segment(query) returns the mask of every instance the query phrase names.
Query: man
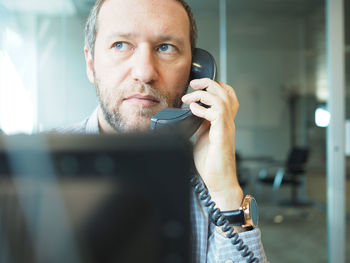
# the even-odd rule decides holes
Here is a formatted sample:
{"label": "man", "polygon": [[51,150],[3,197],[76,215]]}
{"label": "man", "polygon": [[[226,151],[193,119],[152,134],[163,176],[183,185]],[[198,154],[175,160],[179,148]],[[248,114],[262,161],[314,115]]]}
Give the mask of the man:
{"label": "man", "polygon": [[[197,170],[207,187],[213,200],[222,211],[236,210],[242,205],[243,193],[237,179],[235,157],[235,126],[234,121],[239,105],[234,90],[228,85],[208,79],[191,80],[190,85],[195,91],[190,94],[185,95],[189,80],[192,52],[196,44],[196,27],[192,13],[188,5],[182,0],[97,0],[87,21],[85,50],[86,68],[89,80],[95,85],[99,101],[98,109],[86,120],[69,131],[75,132],[96,133],[114,133],[149,130],[150,118],[162,109],[168,107],[180,107],[182,103],[189,104],[193,113],[205,120],[197,132],[194,150],[194,158]],[[246,262],[239,252],[218,228],[211,223],[206,211],[194,194],[192,204],[194,262]],[[252,230],[241,227],[235,227],[235,231],[240,233],[240,237],[261,263],[266,261],[260,238],[260,231],[256,228]],[[199,101],[211,107],[205,108],[195,102]]]}

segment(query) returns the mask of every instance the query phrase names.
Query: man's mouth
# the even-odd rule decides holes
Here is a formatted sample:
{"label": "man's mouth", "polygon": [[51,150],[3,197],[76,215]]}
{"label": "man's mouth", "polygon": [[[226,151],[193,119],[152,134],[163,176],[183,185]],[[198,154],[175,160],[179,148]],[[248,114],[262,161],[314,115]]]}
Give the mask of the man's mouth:
{"label": "man's mouth", "polygon": [[129,103],[133,105],[145,107],[153,107],[159,104],[160,103],[159,99],[158,99],[151,95],[141,94],[135,94],[123,99],[123,102]]}

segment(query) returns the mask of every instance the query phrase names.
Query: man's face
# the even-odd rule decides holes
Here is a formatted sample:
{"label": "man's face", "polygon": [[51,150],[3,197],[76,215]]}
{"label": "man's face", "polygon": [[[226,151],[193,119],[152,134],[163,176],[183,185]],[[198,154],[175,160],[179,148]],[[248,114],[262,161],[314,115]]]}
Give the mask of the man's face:
{"label": "man's face", "polygon": [[94,60],[89,62],[89,56],[86,50],[89,80],[95,84],[104,116],[111,127],[118,131],[143,130],[149,129],[149,122],[151,117],[162,109],[168,107],[181,107],[181,98],[187,87],[191,63],[191,51],[189,27],[189,19],[185,10],[182,5],[174,0],[107,0],[102,6],[98,18],[98,30],[95,45]]}

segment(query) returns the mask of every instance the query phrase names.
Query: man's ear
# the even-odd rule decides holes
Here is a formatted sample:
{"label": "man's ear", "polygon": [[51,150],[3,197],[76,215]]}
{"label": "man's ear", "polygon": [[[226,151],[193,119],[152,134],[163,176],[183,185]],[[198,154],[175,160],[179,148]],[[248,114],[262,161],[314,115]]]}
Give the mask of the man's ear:
{"label": "man's ear", "polygon": [[90,82],[93,84],[95,83],[94,77],[94,73],[93,62],[92,55],[90,50],[86,45],[84,48],[85,57],[86,67],[87,76]]}

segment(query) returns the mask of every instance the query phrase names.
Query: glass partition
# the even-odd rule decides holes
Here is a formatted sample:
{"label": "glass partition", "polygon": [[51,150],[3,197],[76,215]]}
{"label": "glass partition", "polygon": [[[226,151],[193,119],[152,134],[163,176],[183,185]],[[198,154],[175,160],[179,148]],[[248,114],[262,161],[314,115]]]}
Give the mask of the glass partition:
{"label": "glass partition", "polygon": [[86,79],[83,47],[84,43],[84,26],[89,8],[93,3],[92,1],[82,1],[78,6],[75,1],[65,0],[52,0],[48,1],[32,0],[24,1],[1,0],[0,5],[0,98],[0,125],[2,130],[8,134],[23,132],[29,133],[46,130],[62,125],[79,121],[88,115],[96,105],[95,92],[93,87]]}

